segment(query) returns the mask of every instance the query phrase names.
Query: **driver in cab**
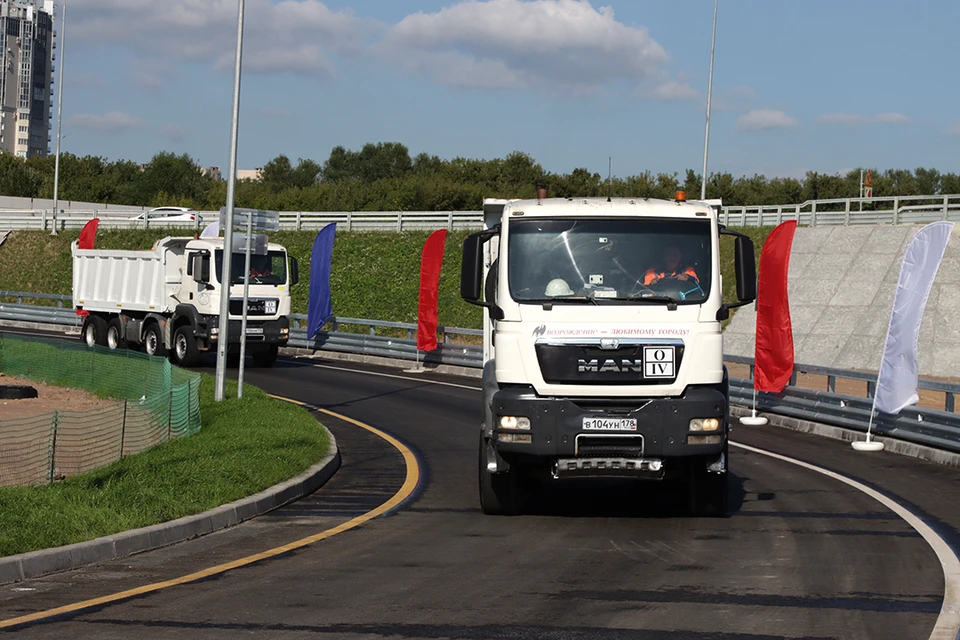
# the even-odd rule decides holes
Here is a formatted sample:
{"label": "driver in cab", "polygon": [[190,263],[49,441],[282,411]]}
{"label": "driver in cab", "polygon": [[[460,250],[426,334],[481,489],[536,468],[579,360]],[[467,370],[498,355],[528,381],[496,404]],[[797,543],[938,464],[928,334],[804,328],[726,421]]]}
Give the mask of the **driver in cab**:
{"label": "driver in cab", "polygon": [[684,267],[681,262],[682,257],[679,248],[675,245],[668,245],[665,249],[662,262],[647,270],[643,277],[643,284],[647,286],[656,284],[662,280],[669,278],[673,278],[682,281],[686,281],[692,278],[695,282],[699,283],[699,278],[692,266],[688,266]]}

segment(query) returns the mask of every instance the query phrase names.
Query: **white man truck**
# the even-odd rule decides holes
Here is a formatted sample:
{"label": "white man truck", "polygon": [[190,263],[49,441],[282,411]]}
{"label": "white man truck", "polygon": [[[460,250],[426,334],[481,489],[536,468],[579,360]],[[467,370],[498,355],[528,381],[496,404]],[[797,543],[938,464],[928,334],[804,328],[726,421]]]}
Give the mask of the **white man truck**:
{"label": "white man truck", "polygon": [[[728,381],[723,359],[721,324],[731,309],[756,299],[754,248],[750,238],[719,225],[716,211],[705,203],[687,202],[680,191],[676,201],[645,199],[561,199],[484,201],[484,229],[464,240],[460,295],[467,301],[487,308],[484,321],[483,420],[479,436],[480,503],[485,514],[521,513],[531,480],[537,475],[552,482],[568,478],[620,477],[651,480],[678,479],[686,483],[691,510],[702,515],[722,516],[728,508]],[[736,301],[723,302],[720,268],[720,237],[730,235],[735,242]]]}
{"label": "white man truck", "polygon": [[[73,267],[73,298],[76,309],[84,318],[80,337],[89,345],[101,345],[113,349],[140,347],[150,355],[165,356],[169,353],[173,361],[182,366],[193,366],[198,360],[201,352],[216,349],[220,332],[220,301],[225,288],[221,282],[224,240],[220,238],[165,237],[147,251],[79,249],[76,241],[72,244]],[[264,243],[251,258],[247,312],[246,349],[258,366],[270,366],[276,361],[279,348],[289,340],[290,289],[298,281],[298,264],[281,245]],[[232,259],[229,311],[228,349],[235,353],[240,347],[245,255],[234,252]]]}

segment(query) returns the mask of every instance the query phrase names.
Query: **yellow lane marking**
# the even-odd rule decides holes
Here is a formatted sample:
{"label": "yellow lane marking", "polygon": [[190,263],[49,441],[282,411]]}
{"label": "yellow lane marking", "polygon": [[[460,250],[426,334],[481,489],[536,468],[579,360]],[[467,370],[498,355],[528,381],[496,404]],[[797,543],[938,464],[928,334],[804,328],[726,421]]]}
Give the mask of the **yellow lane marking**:
{"label": "yellow lane marking", "polygon": [[415,490],[420,478],[420,470],[413,452],[397,439],[371,426],[338,413],[314,407],[308,404],[276,396],[272,396],[328,415],[366,430],[387,441],[402,454],[406,468],[406,476],[403,485],[391,498],[374,509],[328,530],[278,547],[169,580],[150,584],[108,595],[18,617],[0,621],[0,629],[31,623],[104,605],[204,579],[271,558],[305,547],[357,527],[397,507]]}

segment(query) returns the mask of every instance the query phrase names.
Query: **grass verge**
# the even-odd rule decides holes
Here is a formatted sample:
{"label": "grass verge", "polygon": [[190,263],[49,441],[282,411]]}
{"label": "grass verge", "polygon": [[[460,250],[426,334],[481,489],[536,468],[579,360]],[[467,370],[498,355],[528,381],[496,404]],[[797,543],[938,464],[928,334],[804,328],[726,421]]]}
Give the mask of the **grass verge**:
{"label": "grass verge", "polygon": [[204,374],[201,383],[201,413],[204,427],[198,434],[169,442],[96,471],[49,486],[0,488],[0,557],[79,542],[195,514],[250,495],[291,478],[317,463],[328,453],[330,444],[326,430],[303,408],[270,397],[259,389],[245,384],[243,400],[236,400],[236,382],[227,380],[227,400],[219,403],[213,401],[214,377]]}

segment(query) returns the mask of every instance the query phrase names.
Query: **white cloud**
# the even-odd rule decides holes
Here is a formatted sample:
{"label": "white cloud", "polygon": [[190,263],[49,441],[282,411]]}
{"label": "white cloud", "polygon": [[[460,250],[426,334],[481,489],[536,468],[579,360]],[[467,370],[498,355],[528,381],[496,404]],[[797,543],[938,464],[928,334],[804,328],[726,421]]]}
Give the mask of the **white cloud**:
{"label": "white cloud", "polygon": [[617,21],[610,7],[594,8],[589,0],[467,0],[436,12],[411,14],[389,29],[377,47],[381,55],[412,72],[426,72],[443,84],[483,87],[532,87],[581,93],[591,91],[604,84],[620,81],[635,84],[641,80],[657,76],[659,66],[669,61],[666,52],[650,35],[646,28],[629,26]]}
{"label": "white cloud", "polygon": [[885,113],[881,114],[877,114],[873,119],[876,123],[891,123],[896,124],[909,122],[909,119],[906,115],[898,113]]}
{"label": "white cloud", "polygon": [[755,109],[739,117],[736,123],[736,128],[740,130],[751,131],[757,131],[778,128],[784,128],[798,126],[798,121],[781,110],[761,109]]}
{"label": "white cloud", "polygon": [[144,127],[143,121],[132,115],[119,111],[113,111],[103,114],[77,114],[70,116],[67,120],[67,124],[100,132],[110,132],[114,133]]}
{"label": "white cloud", "polygon": [[663,101],[688,100],[700,98],[700,93],[688,85],[675,81],[669,81],[655,87],[645,94],[652,99]]}
{"label": "white cloud", "polygon": [[951,126],[944,130],[943,133],[947,135],[960,135],[960,120]]}
{"label": "white cloud", "polygon": [[[204,62],[221,69],[232,69],[235,61],[237,10],[237,0],[72,0],[72,14],[76,16],[70,32],[78,39],[90,43],[116,43],[129,45],[140,55],[154,60]],[[273,72],[288,71],[315,76],[329,76],[334,70],[329,56],[356,52],[373,23],[355,18],[349,11],[333,11],[317,0],[247,0],[245,7],[244,44],[244,68],[252,71]],[[142,85],[157,86],[163,83],[162,75],[144,68],[134,72],[134,80]]]}
{"label": "white cloud", "polygon": [[869,116],[861,114],[835,113],[833,114],[826,114],[818,117],[816,121],[822,124],[852,126],[867,124],[896,124],[909,122],[909,118],[905,115],[898,113],[886,113]]}

